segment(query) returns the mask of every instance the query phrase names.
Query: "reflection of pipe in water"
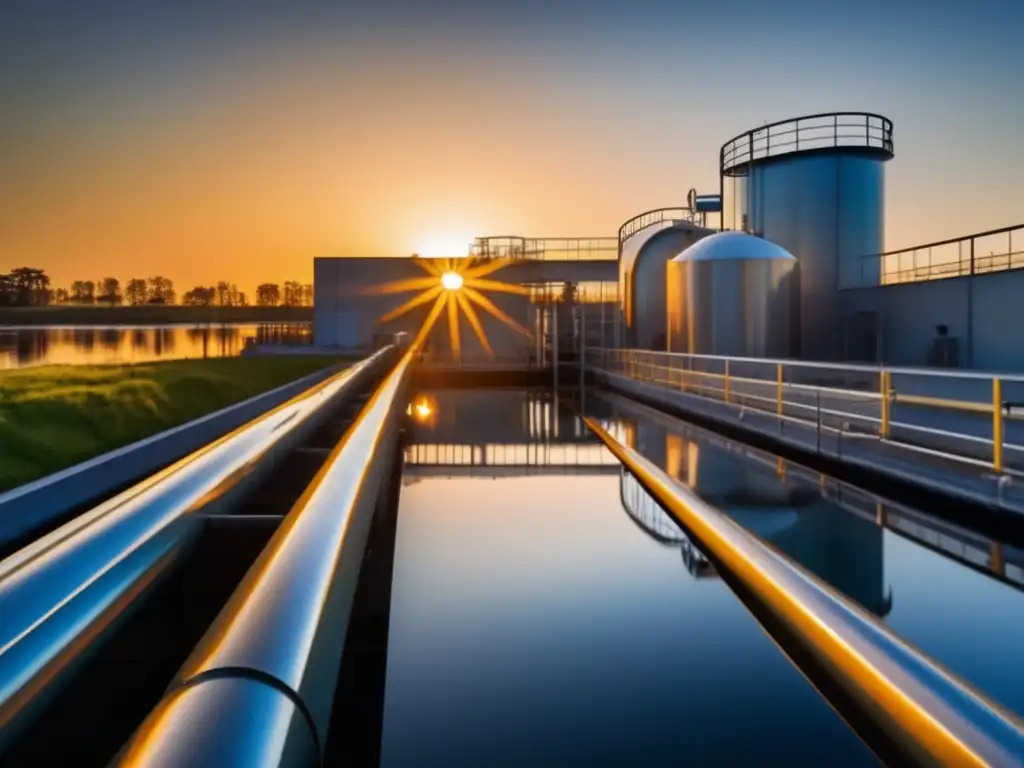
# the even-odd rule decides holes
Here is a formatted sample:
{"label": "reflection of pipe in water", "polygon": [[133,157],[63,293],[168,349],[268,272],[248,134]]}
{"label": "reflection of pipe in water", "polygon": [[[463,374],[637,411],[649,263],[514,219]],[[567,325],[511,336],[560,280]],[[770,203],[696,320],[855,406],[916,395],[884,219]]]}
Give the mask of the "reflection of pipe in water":
{"label": "reflection of pipe in water", "polygon": [[818,490],[787,482],[787,474],[778,475],[776,461],[769,467],[742,453],[733,453],[725,448],[691,441],[689,445],[689,485],[702,498],[815,574],[878,616],[886,616],[892,609],[892,591],[886,587],[884,572],[884,536],[878,527],[840,511],[830,502],[822,499]]}

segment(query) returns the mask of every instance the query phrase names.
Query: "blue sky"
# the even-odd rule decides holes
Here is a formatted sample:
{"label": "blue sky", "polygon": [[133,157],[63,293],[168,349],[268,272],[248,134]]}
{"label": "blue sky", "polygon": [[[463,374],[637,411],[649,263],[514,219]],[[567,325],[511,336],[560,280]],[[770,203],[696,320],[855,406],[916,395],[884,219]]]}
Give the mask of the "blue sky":
{"label": "blue sky", "polygon": [[807,113],[847,110],[879,112],[895,121],[896,158],[887,166],[887,248],[1017,223],[1024,218],[1024,178],[1019,141],[1024,110],[1024,4],[1017,2],[749,2],[708,3],[652,2],[320,2],[8,0],[0,11],[0,176],[0,268],[33,262],[70,281],[85,264],[96,271],[154,270],[174,259],[178,283],[211,282],[211,260],[240,283],[308,277],[313,255],[403,255],[430,241],[501,232],[543,235],[612,235],[623,220],[644,209],[681,203],[690,187],[716,189],[718,149],[727,138],[757,125]]}

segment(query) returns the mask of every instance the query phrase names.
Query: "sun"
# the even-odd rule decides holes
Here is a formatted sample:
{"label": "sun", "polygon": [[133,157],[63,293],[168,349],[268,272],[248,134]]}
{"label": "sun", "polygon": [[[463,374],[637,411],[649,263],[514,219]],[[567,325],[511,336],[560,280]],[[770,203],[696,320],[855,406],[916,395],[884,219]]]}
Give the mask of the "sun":
{"label": "sun", "polygon": [[464,279],[462,275],[454,271],[445,271],[441,277],[441,283],[446,290],[451,291],[460,290],[464,284]]}
{"label": "sun", "polygon": [[383,324],[402,316],[416,307],[433,302],[430,312],[413,341],[413,349],[420,348],[443,311],[447,309],[452,353],[458,358],[461,354],[460,314],[464,314],[481,345],[490,357],[494,355],[475,308],[479,307],[506,325],[528,338],[532,338],[530,331],[511,318],[481,292],[485,290],[529,296],[528,288],[491,279],[487,276],[509,265],[511,260],[497,259],[481,262],[468,258],[444,259],[423,259],[414,254],[414,261],[427,273],[424,277],[401,280],[369,288],[366,292],[377,295],[420,291],[417,295],[381,317],[378,322]]}

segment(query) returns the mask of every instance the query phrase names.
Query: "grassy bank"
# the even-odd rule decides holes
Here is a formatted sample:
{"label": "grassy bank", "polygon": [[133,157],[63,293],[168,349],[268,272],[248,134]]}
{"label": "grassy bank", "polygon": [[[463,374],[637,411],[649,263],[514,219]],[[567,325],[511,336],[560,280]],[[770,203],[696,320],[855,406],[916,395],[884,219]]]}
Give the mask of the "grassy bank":
{"label": "grassy bank", "polygon": [[280,356],[173,361],[134,365],[86,366],[50,366],[20,369],[0,373],[0,492],[198,417],[338,362],[338,358],[307,356]]}
{"label": "grassy bank", "polygon": [[132,306],[118,307],[96,306],[52,306],[35,308],[17,307],[0,307],[0,325],[15,326],[42,325],[160,325],[180,323],[204,323],[313,322],[313,307],[204,307],[182,306]]}

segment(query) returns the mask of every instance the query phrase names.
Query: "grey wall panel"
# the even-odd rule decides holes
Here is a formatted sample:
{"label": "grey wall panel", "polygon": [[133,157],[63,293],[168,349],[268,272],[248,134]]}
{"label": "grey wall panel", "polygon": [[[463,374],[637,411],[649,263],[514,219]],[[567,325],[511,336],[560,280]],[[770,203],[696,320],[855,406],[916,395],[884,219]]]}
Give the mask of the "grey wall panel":
{"label": "grey wall panel", "polygon": [[928,352],[936,338],[938,325],[948,326],[948,336],[956,338],[959,349],[959,366],[978,370],[1016,372],[1024,371],[1024,300],[1024,270],[967,277],[841,291],[843,313],[847,319],[858,312],[874,312],[879,319],[879,357],[882,362],[896,366],[921,366],[927,363]]}

